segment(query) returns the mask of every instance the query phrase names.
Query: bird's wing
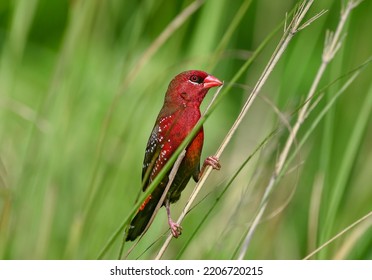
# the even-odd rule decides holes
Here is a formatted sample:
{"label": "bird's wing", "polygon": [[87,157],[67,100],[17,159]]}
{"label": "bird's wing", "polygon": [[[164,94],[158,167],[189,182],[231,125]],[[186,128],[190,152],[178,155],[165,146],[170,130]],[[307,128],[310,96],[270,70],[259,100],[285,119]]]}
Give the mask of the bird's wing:
{"label": "bird's wing", "polygon": [[186,136],[187,132],[185,131],[177,132],[181,129],[178,122],[179,118],[182,114],[182,110],[168,110],[167,115],[161,111],[157,119],[147,144],[143,165],[142,174],[142,189],[145,190],[149,184],[156,176],[167,162],[173,153]]}
{"label": "bird's wing", "polygon": [[142,170],[142,187],[143,191],[145,191],[149,183],[149,181],[152,171],[157,160],[160,152],[161,150],[161,146],[159,142],[159,125],[155,124],[148,141],[145,153]]}

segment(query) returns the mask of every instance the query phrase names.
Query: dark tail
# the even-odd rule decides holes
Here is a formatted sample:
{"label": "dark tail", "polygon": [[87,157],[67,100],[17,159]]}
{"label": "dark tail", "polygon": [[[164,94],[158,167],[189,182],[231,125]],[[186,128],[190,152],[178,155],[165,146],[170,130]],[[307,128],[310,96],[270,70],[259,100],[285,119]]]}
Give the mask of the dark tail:
{"label": "dark tail", "polygon": [[152,194],[148,197],[139,209],[136,215],[132,220],[130,225],[126,239],[126,241],[133,241],[139,236],[142,234],[150,220],[153,214],[161,196],[157,195]]}

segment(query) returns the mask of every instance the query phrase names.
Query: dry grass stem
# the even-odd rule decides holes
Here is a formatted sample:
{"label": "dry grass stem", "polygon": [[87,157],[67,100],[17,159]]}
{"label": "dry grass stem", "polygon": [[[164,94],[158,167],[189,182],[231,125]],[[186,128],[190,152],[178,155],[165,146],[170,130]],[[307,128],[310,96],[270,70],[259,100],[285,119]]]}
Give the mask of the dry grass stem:
{"label": "dry grass stem", "polygon": [[326,242],[311,253],[304,258],[303,260],[305,260],[309,259],[331,243],[343,235],[354,227],[366,220],[366,223],[370,224],[372,220],[368,220],[366,219],[371,218],[372,216],[372,211],[356,221],[333,237]]}
{"label": "dry grass stem", "polygon": [[340,248],[335,254],[333,258],[333,259],[338,260],[342,260],[347,258],[348,254],[355,248],[356,248],[356,244],[360,239],[372,226],[372,219],[368,219],[368,220],[361,224],[356,228],[353,231],[348,238],[345,238],[345,240]]}
{"label": "dry grass stem", "polygon": [[264,84],[287,47],[289,43],[298,30],[297,29],[303,18],[314,1],[304,1],[299,10],[303,12],[299,15],[297,12],[293,18],[298,20],[292,20],[277,47],[274,53],[270,59],[261,76],[256,84],[247,100],[242,109],[239,115],[217,151],[215,156],[220,157],[223,152],[245,116]]}
{"label": "dry grass stem", "polygon": [[[279,176],[282,172],[290,150],[296,138],[298,132],[308,113],[310,102],[313,98],[315,96],[316,90],[327,66],[341,46],[341,32],[352,9],[356,6],[354,1],[349,1],[345,9],[342,14],[335,33],[327,33],[326,36],[325,45],[322,57],[322,62],[307,96],[304,106],[300,109],[297,120],[290,134],[280,155],[274,171],[266,188],[261,203],[259,210],[254,219],[254,221],[247,234],[241,248],[238,259],[243,259],[248,249],[249,244],[258,224],[262,217],[267,205],[269,196],[271,192],[278,180]],[[302,4],[298,10],[301,12],[305,11]],[[295,15],[294,19],[304,18]],[[311,18],[308,22],[313,22]],[[317,14],[315,17],[320,18]],[[312,5],[309,1],[308,5]],[[319,13],[324,15],[324,12]],[[290,25],[288,29],[291,29]]]}
{"label": "dry grass stem", "polygon": [[322,16],[329,11],[326,10],[323,10],[316,15],[307,21],[298,28],[297,31],[301,31],[303,29],[307,27],[316,20]]}

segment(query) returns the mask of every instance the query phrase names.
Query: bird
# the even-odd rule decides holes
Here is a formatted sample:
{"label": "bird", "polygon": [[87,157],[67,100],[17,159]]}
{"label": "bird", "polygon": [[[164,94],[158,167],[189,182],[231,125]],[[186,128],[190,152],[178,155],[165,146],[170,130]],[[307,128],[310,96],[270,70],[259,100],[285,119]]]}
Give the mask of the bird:
{"label": "bird", "polygon": [[[190,70],[182,72],[174,77],[171,81],[166,92],[163,105],[159,113],[147,143],[142,168],[142,191],[145,191],[183,141],[191,131],[201,117],[200,106],[209,89],[223,85],[221,81],[215,77],[201,70]],[[204,132],[202,126],[186,148],[186,153],[180,164],[176,174],[166,195],[162,206],[165,206],[167,214],[169,227],[173,236],[176,238],[182,233],[182,227],[171,219],[170,204],[177,202],[191,177],[197,182],[201,177],[205,169],[209,165],[214,169],[219,170],[221,166],[218,158],[214,156],[208,156],[200,169],[200,161],[204,138]],[[131,221],[126,233],[126,241],[133,241],[146,230],[157,205],[167,185],[169,177],[170,170],[167,174],[148,197],[144,201]]]}

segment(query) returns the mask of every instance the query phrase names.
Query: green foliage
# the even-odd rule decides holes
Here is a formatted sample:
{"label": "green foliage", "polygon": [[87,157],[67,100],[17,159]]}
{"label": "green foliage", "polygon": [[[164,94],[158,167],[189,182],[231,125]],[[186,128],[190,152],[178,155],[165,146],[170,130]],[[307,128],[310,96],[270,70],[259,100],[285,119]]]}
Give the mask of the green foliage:
{"label": "green foliage", "polygon": [[[167,40],[156,46],[159,36],[167,27],[193,1],[86,1],[17,0],[0,2],[0,259],[96,259],[112,235],[117,233],[103,258],[114,259],[118,256],[123,232],[117,230],[134,209],[135,200],[140,190],[141,167],[146,143],[171,78],[184,69],[205,69],[226,83],[224,90],[230,87],[204,125],[206,135],[203,157],[213,154],[230,128],[278,42],[285,17],[294,7],[293,1],[196,1],[200,6],[177,29],[169,31]],[[272,194],[263,221],[258,227],[246,256],[250,259],[301,259],[348,226],[372,210],[371,166],[372,162],[372,131],[371,112],[372,100],[371,65],[358,68],[372,55],[372,38],[370,34],[372,1],[363,1],[352,13],[344,31],[346,35],[339,51],[320,82],[322,98],[301,127],[297,140],[299,152],[293,147],[287,170]],[[302,105],[320,64],[326,29],[334,30],[338,24],[342,0],[315,1],[308,18],[325,8],[329,11],[295,36],[246,117],[221,157],[222,170],[212,173],[193,208],[183,222],[183,235],[169,244],[164,259],[227,259],[236,257],[235,253],[256,212],[278,156],[288,136],[288,130],[275,110],[279,110],[294,125],[298,108]],[[371,259],[371,223],[369,219],[352,229],[325,248],[315,258]],[[168,231],[163,207],[148,231],[128,258],[153,259],[163,242]],[[191,181],[180,201],[172,207],[174,219],[181,212],[194,185]],[[265,47],[234,83],[228,84],[266,39]],[[361,71],[354,82],[335,100],[337,94],[357,68]],[[210,93],[201,109],[210,101]]]}

